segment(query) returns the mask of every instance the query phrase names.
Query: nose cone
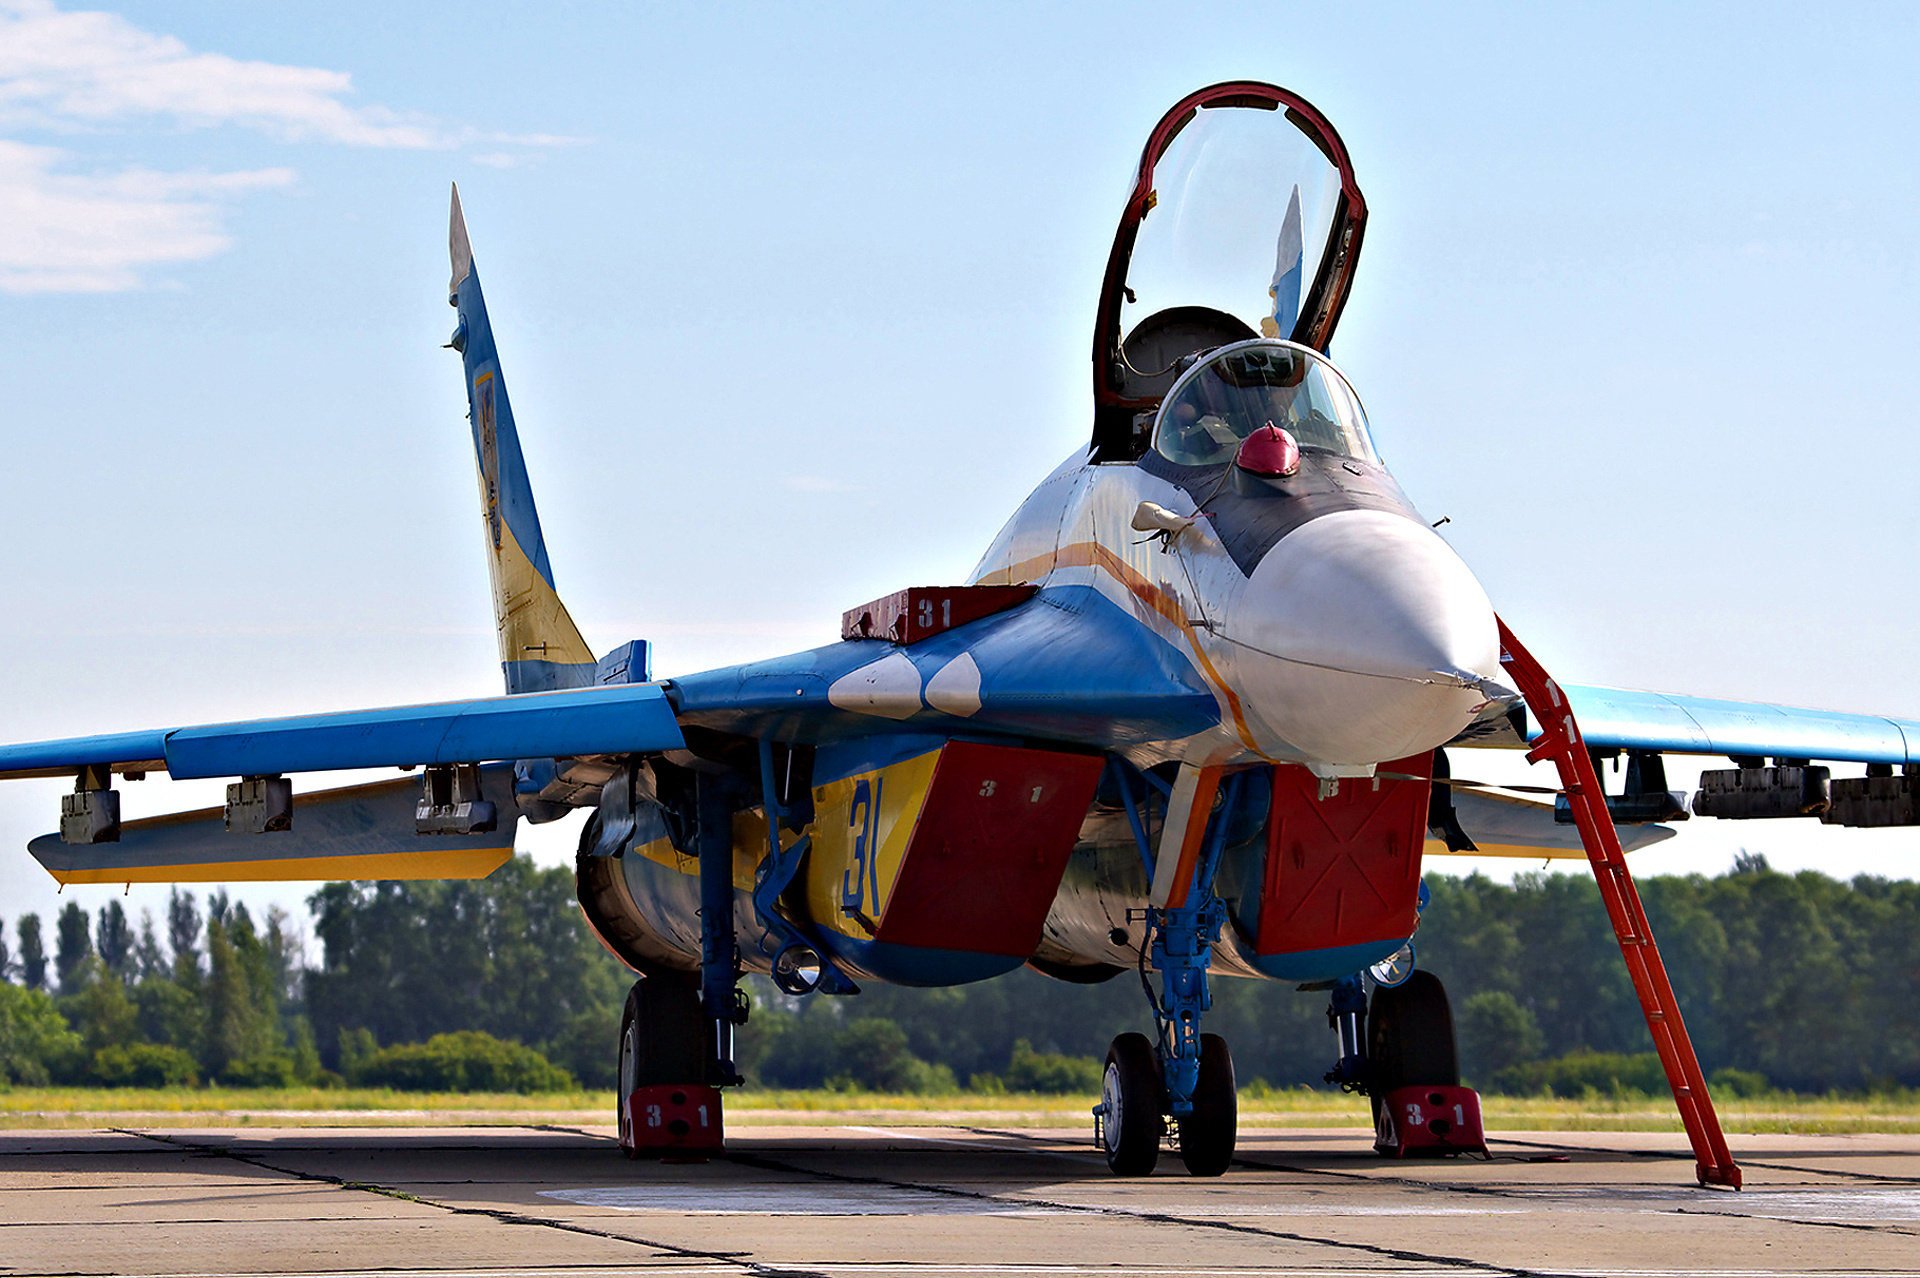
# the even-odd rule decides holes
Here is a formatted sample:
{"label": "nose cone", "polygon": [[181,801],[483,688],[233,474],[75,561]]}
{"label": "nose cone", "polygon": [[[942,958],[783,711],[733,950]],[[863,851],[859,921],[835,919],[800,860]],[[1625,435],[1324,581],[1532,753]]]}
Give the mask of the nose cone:
{"label": "nose cone", "polygon": [[1373,764],[1417,754],[1443,744],[1468,726],[1490,698],[1482,682],[1498,686],[1501,671],[1496,623],[1489,599],[1469,569],[1439,536],[1415,520],[1384,511],[1345,510],[1310,520],[1277,542],[1259,562],[1243,596],[1222,625],[1222,637],[1239,647],[1246,707],[1277,737],[1310,761],[1332,764]]}

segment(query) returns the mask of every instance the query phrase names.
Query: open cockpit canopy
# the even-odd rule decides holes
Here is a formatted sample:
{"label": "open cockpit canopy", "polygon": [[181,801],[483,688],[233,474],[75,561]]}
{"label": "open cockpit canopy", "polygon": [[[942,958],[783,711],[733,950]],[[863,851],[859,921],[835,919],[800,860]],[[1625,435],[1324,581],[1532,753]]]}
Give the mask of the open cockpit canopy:
{"label": "open cockpit canopy", "polygon": [[1232,460],[1246,437],[1267,425],[1286,430],[1298,446],[1365,462],[1377,461],[1360,401],[1342,374],[1327,360],[1301,344],[1270,339],[1255,339],[1222,347],[1197,361],[1180,376],[1163,400],[1153,434],[1154,451],[1181,466],[1221,466]]}
{"label": "open cockpit canopy", "polygon": [[1337,323],[1358,255],[1366,212],[1342,141],[1315,107],[1286,90],[1256,81],[1216,85],[1190,95],[1165,115],[1148,140],[1110,255],[1096,321],[1094,346],[1095,456],[1102,461],[1136,457],[1144,450],[1153,411],[1183,371],[1185,357],[1226,344],[1258,337],[1285,339],[1325,351]]}

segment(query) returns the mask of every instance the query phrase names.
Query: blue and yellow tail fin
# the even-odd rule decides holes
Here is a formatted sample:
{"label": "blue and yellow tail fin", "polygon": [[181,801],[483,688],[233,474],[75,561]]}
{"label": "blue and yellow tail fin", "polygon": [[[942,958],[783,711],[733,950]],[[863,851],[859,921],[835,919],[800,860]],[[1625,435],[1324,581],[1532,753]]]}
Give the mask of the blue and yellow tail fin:
{"label": "blue and yellow tail fin", "polygon": [[478,465],[500,656],[510,694],[593,683],[594,657],[557,593],[465,225],[456,185],[452,195],[450,222],[451,283],[449,301],[458,311],[460,321],[449,344],[463,355],[472,435]]}

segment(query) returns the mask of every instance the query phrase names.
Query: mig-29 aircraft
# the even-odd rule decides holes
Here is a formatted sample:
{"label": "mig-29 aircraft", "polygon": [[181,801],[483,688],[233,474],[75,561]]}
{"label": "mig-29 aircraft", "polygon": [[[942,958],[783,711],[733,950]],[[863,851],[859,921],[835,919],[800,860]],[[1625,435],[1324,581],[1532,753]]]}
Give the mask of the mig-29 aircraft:
{"label": "mig-29 aircraft", "polygon": [[[1223,1173],[1236,1146],[1235,1072],[1227,1043],[1203,1030],[1213,975],[1279,980],[1328,996],[1337,1040],[1329,1079],[1371,1097],[1382,1152],[1457,1151],[1480,1143],[1475,1097],[1460,1082],[1445,991],[1413,958],[1427,850],[1589,856],[1707,1183],[1739,1184],[1621,853],[1690,815],[1915,824],[1920,722],[1556,684],[1504,627],[1471,571],[1417,512],[1386,468],[1353,385],[1327,355],[1359,262],[1368,211],[1341,138],[1308,101],[1274,85],[1238,81],[1199,90],[1172,107],[1149,137],[1115,236],[1094,320],[1092,432],[1014,513],[965,585],[911,588],[847,612],[839,640],[799,654],[655,680],[644,641],[596,657],[558,595],[456,190],[451,219],[453,347],[464,365],[506,695],[446,703],[173,728],[0,747],[0,777],[73,776],[58,830],[30,850],[61,883],[480,877],[511,856],[515,826],[589,809],[577,859],[578,900],[599,938],[637,973],[618,1035],[621,1143],[630,1151],[717,1146],[745,972],[764,973],[790,995],[852,996],[867,982],[935,987],[987,979],[1026,965],[1067,983],[1141,973],[1155,1032],[1114,1039],[1095,1116],[1096,1138],[1115,1173],[1147,1174],[1170,1137],[1191,1173]],[[1558,808],[1451,781],[1448,748],[1525,748],[1559,768]],[[122,823],[114,780],[163,771],[175,778],[234,777],[224,808]],[[390,766],[421,775],[295,795],[288,774]],[[1728,756],[1690,801],[1664,783],[1665,753]],[[1593,759],[1626,753],[1626,792],[1605,795]],[[1837,780],[1814,760],[1867,765],[1864,777]]]}

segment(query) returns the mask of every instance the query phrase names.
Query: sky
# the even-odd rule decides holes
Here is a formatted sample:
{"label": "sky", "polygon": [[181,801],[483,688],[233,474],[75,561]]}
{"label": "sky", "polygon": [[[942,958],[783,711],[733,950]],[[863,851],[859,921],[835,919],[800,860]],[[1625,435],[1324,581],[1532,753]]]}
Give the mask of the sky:
{"label": "sky", "polygon": [[[830,641],[843,609],[907,585],[961,581],[1011,510],[1090,428],[1089,330],[1101,272],[1139,146],[1165,107],[1196,86],[1242,76],[1281,82],[1313,100],[1342,131],[1371,211],[1363,259],[1332,352],[1360,390],[1387,463],[1476,571],[1515,632],[1563,679],[1920,717],[1912,543],[1920,224],[1920,11],[1908,6],[1156,5],[547,6],[459,5],[133,3],[100,11],[0,0],[0,583],[9,653],[0,666],[0,738],[8,741],[490,693],[499,689],[474,476],[445,290],[447,184],[458,180],[561,592],[596,650],[647,637],[666,676]],[[1920,871],[1920,834],[1702,822],[1634,860],[1639,872],[1720,871],[1743,846],[1785,867],[1909,876]],[[55,826],[61,782],[0,785],[0,917],[59,905],[24,843]],[[122,787],[128,817],[217,803],[218,785],[152,780]],[[573,822],[522,836],[543,861],[569,857]],[[237,892],[298,911],[308,886]],[[1512,758],[1473,762],[1481,776],[1525,776]],[[119,889],[72,889],[93,910]]]}

